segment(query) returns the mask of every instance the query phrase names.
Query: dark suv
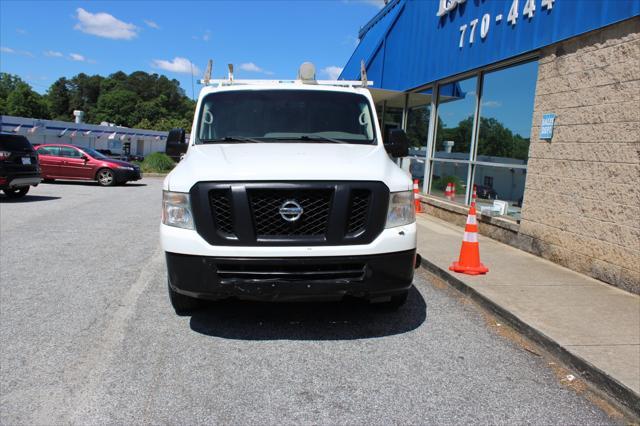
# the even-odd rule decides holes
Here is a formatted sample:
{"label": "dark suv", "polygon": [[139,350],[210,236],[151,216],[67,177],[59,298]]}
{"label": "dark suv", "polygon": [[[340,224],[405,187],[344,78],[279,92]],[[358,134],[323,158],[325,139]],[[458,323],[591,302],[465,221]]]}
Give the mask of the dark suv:
{"label": "dark suv", "polygon": [[20,135],[6,134],[0,134],[0,189],[10,198],[17,198],[26,195],[30,186],[37,186],[41,181],[40,171],[38,157],[34,149],[26,137]]}

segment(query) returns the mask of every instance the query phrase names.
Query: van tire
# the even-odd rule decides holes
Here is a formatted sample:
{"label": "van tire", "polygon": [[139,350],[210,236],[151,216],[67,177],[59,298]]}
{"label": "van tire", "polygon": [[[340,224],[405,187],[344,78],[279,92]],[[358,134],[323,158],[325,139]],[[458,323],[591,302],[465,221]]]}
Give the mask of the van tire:
{"label": "van tire", "polygon": [[193,298],[179,293],[172,289],[171,284],[169,280],[167,280],[169,297],[171,303],[177,315],[182,316],[187,316],[191,314],[196,311],[203,306],[203,301],[199,299]]}

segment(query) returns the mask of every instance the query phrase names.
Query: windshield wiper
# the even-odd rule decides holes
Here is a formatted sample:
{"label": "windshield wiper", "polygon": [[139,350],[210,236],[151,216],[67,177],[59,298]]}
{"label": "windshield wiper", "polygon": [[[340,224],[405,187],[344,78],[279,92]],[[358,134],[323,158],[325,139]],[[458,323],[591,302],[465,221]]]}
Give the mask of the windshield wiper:
{"label": "windshield wiper", "polygon": [[264,142],[257,139],[247,137],[237,136],[232,137],[226,136],[228,137],[213,139],[201,139],[200,142],[204,144],[213,143],[223,143],[234,142],[255,143],[260,143]]}
{"label": "windshield wiper", "polygon": [[307,140],[311,141],[316,140],[322,140],[327,141],[333,143],[344,144],[348,143],[345,141],[320,135],[304,135],[299,138],[302,140]]}
{"label": "windshield wiper", "polygon": [[291,142],[293,143],[301,141],[325,141],[333,143],[344,144],[348,144],[348,142],[341,140],[319,135],[300,135],[302,136],[280,137],[276,137],[268,138],[274,141],[281,142]]}

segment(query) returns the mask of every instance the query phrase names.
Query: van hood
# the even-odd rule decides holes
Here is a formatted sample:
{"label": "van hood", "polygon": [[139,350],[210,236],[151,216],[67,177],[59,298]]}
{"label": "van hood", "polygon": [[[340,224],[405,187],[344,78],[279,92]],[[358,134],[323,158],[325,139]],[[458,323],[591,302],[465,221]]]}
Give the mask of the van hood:
{"label": "van hood", "polygon": [[401,191],[411,189],[411,181],[409,175],[392,162],[381,145],[370,145],[318,143],[239,143],[235,144],[219,144],[193,145],[189,147],[187,154],[168,177],[165,184],[171,191],[188,192],[195,183],[201,181],[223,181],[227,182],[246,181],[380,181],[386,184],[391,191]]}

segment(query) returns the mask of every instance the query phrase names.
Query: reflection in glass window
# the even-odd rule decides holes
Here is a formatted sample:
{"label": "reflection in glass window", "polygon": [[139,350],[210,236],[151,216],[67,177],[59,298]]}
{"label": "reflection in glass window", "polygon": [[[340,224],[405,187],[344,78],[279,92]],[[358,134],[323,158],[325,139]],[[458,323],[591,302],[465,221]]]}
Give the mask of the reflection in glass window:
{"label": "reflection in glass window", "polygon": [[429,89],[421,92],[409,94],[406,132],[410,143],[409,156],[410,154],[409,171],[414,179],[418,179],[421,188],[424,179],[427,149],[429,123],[431,115],[432,89]]}
{"label": "reflection in glass window", "polygon": [[482,99],[480,105],[480,116],[477,161],[484,162],[493,162],[517,164],[526,164],[528,156],[537,74],[537,62],[534,61],[485,74],[483,82]]}
{"label": "reflection in glass window", "polygon": [[439,86],[438,113],[434,157],[441,158],[468,160],[471,146],[476,99],[476,85],[477,77],[467,79]]}
{"label": "reflection in glass window", "polygon": [[383,128],[383,126],[382,122],[383,116],[384,102],[380,102],[375,105],[378,119],[378,123],[381,129]]}
{"label": "reflection in glass window", "polygon": [[432,161],[432,174],[430,194],[437,197],[460,203],[464,203],[466,190],[468,170],[468,164],[464,163],[460,163]]}
{"label": "reflection in glass window", "polygon": [[382,132],[383,134],[383,140],[388,140],[388,136],[391,129],[402,128],[402,120],[405,96],[401,95],[388,100],[386,102],[384,113]]}
{"label": "reflection in glass window", "polygon": [[501,214],[495,206],[495,200],[503,201],[507,202],[507,208],[505,214],[516,219],[520,219],[520,210],[522,206],[526,174],[526,169],[519,168],[499,167],[493,167],[481,165],[475,167],[474,183],[478,197],[477,202],[478,210],[484,214],[497,215]]}

